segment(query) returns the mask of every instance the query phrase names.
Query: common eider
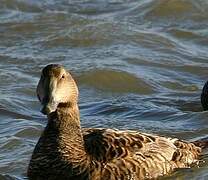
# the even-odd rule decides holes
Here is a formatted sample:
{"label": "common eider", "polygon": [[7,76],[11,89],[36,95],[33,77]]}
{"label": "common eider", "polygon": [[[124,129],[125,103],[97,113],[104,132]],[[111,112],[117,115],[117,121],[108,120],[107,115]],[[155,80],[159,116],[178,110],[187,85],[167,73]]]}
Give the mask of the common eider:
{"label": "common eider", "polygon": [[30,180],[137,180],[150,179],[169,174],[178,168],[185,168],[199,161],[202,149],[207,146],[207,142],[196,141],[191,143],[180,140],[176,138],[168,138],[136,131],[92,128],[81,128],[80,123],[80,118],[78,104],[78,89],[76,84],[69,72],[60,65],[52,64],[47,66],[42,70],[42,74],[37,87],[37,95],[40,101],[43,106],[42,113],[46,114],[48,119],[47,125],[44,130],[35,148],[30,161],[27,173]]}

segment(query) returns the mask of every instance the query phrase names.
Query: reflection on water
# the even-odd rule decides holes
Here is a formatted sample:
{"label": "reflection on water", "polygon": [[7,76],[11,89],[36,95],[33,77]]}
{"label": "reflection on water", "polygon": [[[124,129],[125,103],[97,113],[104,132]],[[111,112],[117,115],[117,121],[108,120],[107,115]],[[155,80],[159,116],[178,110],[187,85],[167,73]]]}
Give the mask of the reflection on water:
{"label": "reflection on water", "polygon": [[[0,4],[0,104],[0,179],[24,179],[29,158],[40,134],[46,123],[46,118],[39,112],[40,106],[37,100],[35,92],[36,85],[40,75],[40,71],[47,63],[60,63],[69,69],[74,76],[78,83],[80,92],[80,104],[82,125],[86,127],[107,127],[125,129],[133,129],[191,140],[207,136],[208,131],[207,112],[203,112],[200,103],[200,94],[203,84],[208,78],[207,74],[208,64],[208,32],[207,28],[208,20],[208,2],[204,0],[160,0],[156,1],[152,0],[121,0],[117,1],[113,0],[103,1],[93,0],[81,1],[68,1],[64,0],[56,1],[49,0],[45,1],[37,0],[2,0]],[[206,161],[197,167],[178,171],[166,179],[207,179],[208,175],[207,169],[208,165]],[[205,155],[202,160],[208,160]]]}

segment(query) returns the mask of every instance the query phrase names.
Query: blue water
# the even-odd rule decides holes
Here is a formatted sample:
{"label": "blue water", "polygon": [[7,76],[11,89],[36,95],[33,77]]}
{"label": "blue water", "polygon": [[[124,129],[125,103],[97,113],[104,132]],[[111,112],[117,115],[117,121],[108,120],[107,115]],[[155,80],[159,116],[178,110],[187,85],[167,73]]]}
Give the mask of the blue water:
{"label": "blue water", "polygon": [[[207,136],[208,132],[207,112],[203,112],[200,103],[200,95],[203,85],[208,78],[208,31],[207,27],[208,21],[208,2],[204,0],[138,0],[88,0],[72,1],[62,0],[58,1],[50,0],[43,1],[39,0],[1,0],[0,5],[0,146],[0,179],[25,179],[27,165],[35,145],[46,122],[46,117],[39,112],[40,106],[35,93],[36,86],[39,79],[41,70],[48,63],[58,63],[64,65],[72,73],[78,84],[80,93],[80,104],[81,122],[83,127],[106,127],[124,129],[132,129],[184,139],[189,141]],[[200,166],[185,170],[178,171],[166,179],[208,179],[208,159],[205,155]]]}

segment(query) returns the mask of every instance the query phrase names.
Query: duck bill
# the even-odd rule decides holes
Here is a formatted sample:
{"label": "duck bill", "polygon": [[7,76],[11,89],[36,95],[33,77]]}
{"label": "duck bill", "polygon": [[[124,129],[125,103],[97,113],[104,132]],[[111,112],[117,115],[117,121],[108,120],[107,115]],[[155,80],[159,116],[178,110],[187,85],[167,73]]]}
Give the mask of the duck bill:
{"label": "duck bill", "polygon": [[45,95],[45,96],[42,103],[43,107],[42,106],[41,112],[46,115],[48,115],[53,112],[55,112],[58,106],[58,102],[56,100],[56,92],[55,94],[56,88],[56,80],[52,78],[50,78],[46,84],[45,88],[44,86],[45,92],[48,92],[48,94],[44,93]]}
{"label": "duck bill", "polygon": [[50,115],[49,114],[56,111],[58,104],[56,103],[48,103],[44,105],[43,106],[41,110],[42,113],[46,115]]}

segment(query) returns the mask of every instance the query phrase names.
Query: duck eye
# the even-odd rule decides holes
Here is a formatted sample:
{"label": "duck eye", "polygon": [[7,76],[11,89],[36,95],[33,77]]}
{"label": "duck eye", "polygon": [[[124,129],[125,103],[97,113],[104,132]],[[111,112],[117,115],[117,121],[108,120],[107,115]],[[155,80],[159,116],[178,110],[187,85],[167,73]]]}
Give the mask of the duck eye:
{"label": "duck eye", "polygon": [[64,79],[65,77],[65,75],[61,75],[63,76],[60,78]]}

